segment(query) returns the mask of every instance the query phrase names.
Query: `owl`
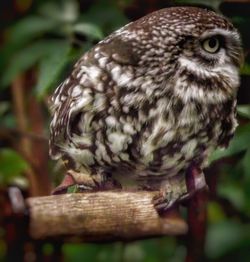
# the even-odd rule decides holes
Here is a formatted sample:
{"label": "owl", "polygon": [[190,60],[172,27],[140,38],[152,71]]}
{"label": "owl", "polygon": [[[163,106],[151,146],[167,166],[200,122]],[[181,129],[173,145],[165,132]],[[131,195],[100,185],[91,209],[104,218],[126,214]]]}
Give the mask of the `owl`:
{"label": "owl", "polygon": [[[53,116],[50,128],[50,154],[53,159],[62,159],[68,172],[61,184],[54,193],[66,193],[69,186],[76,185],[82,191],[108,190],[116,188],[142,190],[157,190],[160,194],[153,200],[157,210],[165,210],[189,197],[195,192],[206,185],[202,172],[212,151],[219,147],[226,147],[233,135],[237,125],[236,116],[236,96],[239,83],[239,68],[241,63],[242,51],[239,34],[227,19],[211,11],[193,7],[171,7],[154,12],[119,29],[103,40],[82,56],[67,79],[56,89],[51,99]],[[187,185],[187,176],[191,176],[192,185]]]}

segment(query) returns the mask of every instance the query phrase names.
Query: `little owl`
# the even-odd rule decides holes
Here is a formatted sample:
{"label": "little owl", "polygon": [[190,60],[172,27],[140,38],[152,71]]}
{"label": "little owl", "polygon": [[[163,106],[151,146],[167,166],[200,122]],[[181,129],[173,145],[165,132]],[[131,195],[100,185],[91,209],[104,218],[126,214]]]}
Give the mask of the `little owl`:
{"label": "little owl", "polygon": [[[54,193],[66,193],[68,187],[75,184],[82,191],[117,189],[156,190],[160,193],[153,201],[157,210],[164,210],[181,201],[206,185],[202,172],[212,151],[219,147],[226,147],[233,135],[237,124],[236,117],[236,96],[239,83],[238,73],[242,55],[239,33],[227,19],[211,11],[193,7],[173,7],[154,12],[117,30],[82,56],[67,79],[57,88],[52,97],[52,105],[53,119],[51,123],[50,154],[53,159],[62,159],[68,171],[62,184],[56,189]],[[187,185],[187,176],[192,176],[193,186]]]}

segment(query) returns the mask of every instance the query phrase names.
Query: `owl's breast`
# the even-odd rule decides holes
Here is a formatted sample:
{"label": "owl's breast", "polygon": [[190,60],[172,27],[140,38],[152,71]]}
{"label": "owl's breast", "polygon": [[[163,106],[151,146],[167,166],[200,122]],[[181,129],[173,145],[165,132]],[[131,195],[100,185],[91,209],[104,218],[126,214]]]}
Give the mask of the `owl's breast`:
{"label": "owl's breast", "polygon": [[129,109],[128,113],[116,110],[110,106],[110,110],[103,113],[88,112],[82,113],[78,120],[79,133],[74,135],[74,144],[70,144],[71,148],[67,148],[67,155],[73,159],[78,168],[82,166],[87,166],[90,170],[95,169],[100,169],[118,174],[128,178],[128,174],[132,174],[130,179],[157,177],[157,179],[167,176],[173,176],[185,172],[189,165],[194,162],[204,168],[207,158],[214,149],[230,139],[235,129],[235,117],[233,105],[228,106],[227,112],[223,106],[211,109],[204,106],[199,107],[195,104],[183,104],[178,106],[167,98],[156,101],[155,107],[142,108],[138,110],[134,107]]}
{"label": "owl's breast", "polygon": [[186,170],[191,163],[195,163],[202,168],[206,166],[208,158],[213,151],[218,147],[225,146],[233,136],[237,124],[235,117],[235,103],[232,101],[223,105],[210,107],[201,106],[200,111],[195,104],[190,104],[183,107],[178,114],[173,110],[169,110],[167,119],[161,112],[155,120],[149,132],[144,133],[141,138],[140,144],[141,160],[145,166],[149,175],[162,175],[167,174],[173,176]]}
{"label": "owl's breast", "polygon": [[173,127],[163,132],[163,126],[159,131],[155,130],[151,136],[141,144],[141,154],[142,156],[141,161],[145,165],[146,173],[152,175],[164,175],[173,176],[185,171],[192,162],[202,165],[206,159],[210,151],[216,147],[216,136],[210,137],[209,136],[200,123],[194,123],[194,126]]}

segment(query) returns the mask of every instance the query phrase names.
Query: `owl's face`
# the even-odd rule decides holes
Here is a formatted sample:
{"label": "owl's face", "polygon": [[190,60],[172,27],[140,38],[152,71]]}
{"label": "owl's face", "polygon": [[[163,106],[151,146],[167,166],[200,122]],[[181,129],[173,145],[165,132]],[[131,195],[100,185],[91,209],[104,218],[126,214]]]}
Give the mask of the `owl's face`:
{"label": "owl's face", "polygon": [[238,73],[242,58],[242,52],[239,34],[230,22],[223,17],[213,12],[202,9],[189,7],[175,7],[158,11],[135,22],[116,32],[115,34],[133,48],[133,59],[139,61],[133,69],[133,73],[137,78],[137,84],[143,76],[143,82],[142,86],[146,87],[145,79],[149,81],[147,93],[162,96],[164,92],[172,92],[172,95],[179,97],[185,102],[192,100],[197,100],[202,102],[215,103],[222,102],[230,98],[235,98],[239,82],[239,78]]}
{"label": "owl's face", "polygon": [[239,73],[238,73],[242,58],[239,34],[233,29],[216,27],[214,28],[203,28],[203,30],[199,32],[195,32],[187,36],[183,45],[183,50],[180,54],[177,60],[176,82],[175,89],[176,94],[182,97],[187,101],[193,98],[204,102],[213,103],[223,102],[224,101],[231,98],[235,98],[239,83]]}

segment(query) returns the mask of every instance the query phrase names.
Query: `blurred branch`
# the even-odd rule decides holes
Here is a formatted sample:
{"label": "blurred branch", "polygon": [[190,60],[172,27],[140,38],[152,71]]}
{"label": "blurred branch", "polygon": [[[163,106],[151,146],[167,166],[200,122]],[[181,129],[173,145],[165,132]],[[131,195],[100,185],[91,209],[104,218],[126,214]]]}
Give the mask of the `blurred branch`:
{"label": "blurred branch", "polygon": [[[17,125],[17,129],[19,132],[19,134],[28,134],[30,129],[37,134],[42,133],[44,124],[42,115],[40,107],[33,96],[31,88],[33,85],[32,81],[34,77],[34,72],[30,71],[25,75],[21,75],[14,80],[11,86],[12,90],[12,95],[14,111],[16,117]],[[49,194],[51,185],[49,179],[48,171],[46,170],[47,164],[48,153],[47,152],[47,142],[45,145],[44,141],[32,140],[26,135],[21,135],[18,142],[16,144],[18,150],[23,156],[26,160],[30,162],[30,167],[26,173],[30,183],[30,195],[33,196],[45,195]]]}
{"label": "blurred branch", "polygon": [[[22,74],[14,80],[12,84],[12,95],[14,110],[16,118],[18,129],[22,132],[26,132],[27,128],[27,119],[25,110],[25,106],[24,97],[25,97],[23,88],[25,84],[25,78]],[[30,150],[30,143],[27,139],[26,137],[22,137],[20,141],[20,149],[25,155],[29,154]]]}
{"label": "blurred branch", "polygon": [[31,198],[27,199],[30,217],[30,235],[35,239],[40,239],[48,237],[56,237],[79,236],[83,241],[100,242],[122,240],[131,240],[157,236],[186,234],[187,228],[187,224],[174,212],[170,212],[164,216],[159,216],[152,203],[152,198],[158,192],[149,192],[143,191],[135,192],[108,191],[104,192],[67,194],[43,197]]}
{"label": "blurred branch", "polygon": [[37,140],[45,142],[48,142],[48,138],[46,136],[37,134],[32,132],[23,131],[17,128],[9,128],[1,127],[0,134],[0,138],[3,137],[9,138],[14,137],[16,138],[16,136],[21,137],[25,137],[31,140]]}
{"label": "blurred branch", "polygon": [[[25,105],[25,97],[24,93],[25,79],[24,75],[19,75],[13,82],[11,87],[12,91],[12,95],[14,110],[16,118],[17,124],[19,130],[24,133],[27,131],[28,127],[28,122],[26,114]],[[31,147],[31,143],[28,138],[24,136],[20,138],[18,145],[17,144],[18,149],[24,157],[25,158],[29,160],[30,159]],[[37,183],[36,182],[34,171],[31,167],[28,171],[27,169],[27,176],[29,180],[31,186],[30,187],[31,195],[35,195],[39,188]]]}
{"label": "blurred branch", "polygon": [[[51,190],[51,182],[48,167],[49,156],[48,151],[48,139],[45,144],[45,142],[41,140],[32,140],[31,146],[32,146],[31,160],[36,176],[36,181],[39,186],[39,190],[34,196],[39,196],[46,195],[50,194]],[[31,131],[37,134],[42,134],[46,125],[45,120],[44,112],[42,106],[42,104],[37,101],[34,96],[30,96],[28,100],[28,108],[27,113],[30,123]],[[30,88],[30,92],[32,92],[32,85],[30,82],[29,86]]]}

